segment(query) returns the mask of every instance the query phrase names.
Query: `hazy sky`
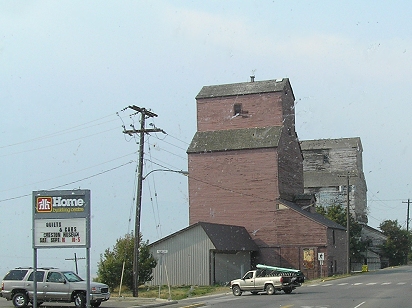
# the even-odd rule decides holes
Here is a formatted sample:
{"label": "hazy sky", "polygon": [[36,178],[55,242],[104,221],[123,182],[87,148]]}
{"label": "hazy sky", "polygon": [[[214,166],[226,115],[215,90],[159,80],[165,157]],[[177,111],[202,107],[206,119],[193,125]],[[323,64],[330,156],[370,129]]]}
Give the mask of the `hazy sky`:
{"label": "hazy sky", "polygon": [[[159,133],[146,137],[145,174],[154,169],[187,170],[186,150],[196,130],[196,95],[204,85],[244,82],[254,73],[257,81],[289,77],[296,99],[296,129],[300,140],[327,138],[360,137],[363,145],[363,165],[368,188],[369,225],[376,228],[384,219],[397,219],[402,226],[406,226],[407,200],[412,197],[410,152],[412,147],[410,85],[412,78],[412,1],[348,1],[331,5],[329,1],[152,1],[0,1],[0,104],[1,108],[0,143],[0,277],[11,267],[32,265],[32,190],[90,188],[92,197],[92,268],[94,272],[101,253],[134,228],[134,199],[138,144],[135,139],[122,133],[123,127],[138,126],[138,117],[130,117],[131,111],[121,111],[130,104],[150,109],[159,116],[149,123],[166,131],[166,135]],[[177,173],[154,172],[144,180],[141,233],[151,242],[188,226],[188,204],[187,177]],[[85,256],[85,249],[40,249],[38,259],[40,266],[56,266],[74,269],[74,263],[64,259]]]}

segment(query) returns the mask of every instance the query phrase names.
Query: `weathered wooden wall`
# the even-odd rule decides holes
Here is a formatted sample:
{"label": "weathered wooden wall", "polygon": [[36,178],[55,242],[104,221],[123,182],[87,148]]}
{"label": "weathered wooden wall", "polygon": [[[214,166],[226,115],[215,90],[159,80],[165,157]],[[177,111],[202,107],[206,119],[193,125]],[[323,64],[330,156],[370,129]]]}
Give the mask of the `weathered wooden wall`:
{"label": "weathered wooden wall", "polygon": [[270,214],[274,212],[275,201],[279,196],[277,185],[277,149],[260,149],[258,150],[249,150],[193,154],[189,155],[189,200],[190,208],[189,223],[193,224],[199,221],[245,226],[250,233],[265,223],[269,223],[271,219]]}
{"label": "weathered wooden wall", "polygon": [[[217,97],[209,97],[197,99],[197,128],[199,132],[275,126],[282,126],[281,138],[277,147],[195,153],[189,153],[189,223],[193,224],[199,221],[244,226],[261,249],[255,261],[280,266],[302,268],[303,254],[305,250],[330,252],[325,248],[330,244],[327,233],[329,229],[318,222],[303,216],[299,213],[284,206],[279,206],[279,197],[291,201],[295,195],[304,194],[303,157],[295,129],[294,96],[289,84],[285,82],[285,87],[282,91],[245,95]],[[307,269],[305,274],[313,278],[318,276],[319,267]],[[234,104],[242,104],[242,115],[234,115]]]}
{"label": "weathered wooden wall", "polygon": [[[282,109],[281,93],[265,93],[261,94],[256,94],[237,96],[210,98],[201,99],[197,100],[197,132],[206,131],[223,130],[255,127],[278,126],[282,126],[282,122],[283,118]],[[243,111],[246,112],[245,117],[239,116],[234,117],[234,104],[242,104]]]}
{"label": "weathered wooden wall", "polygon": [[357,221],[364,223],[368,223],[367,212],[367,202],[366,198],[367,190],[366,182],[363,171],[362,158],[362,148],[360,138],[343,138],[341,139],[307,140],[301,142],[304,159],[303,164],[305,193],[315,194],[319,205],[326,206],[334,204],[340,204],[346,207],[347,180],[346,175],[350,173],[350,208],[353,215]]}

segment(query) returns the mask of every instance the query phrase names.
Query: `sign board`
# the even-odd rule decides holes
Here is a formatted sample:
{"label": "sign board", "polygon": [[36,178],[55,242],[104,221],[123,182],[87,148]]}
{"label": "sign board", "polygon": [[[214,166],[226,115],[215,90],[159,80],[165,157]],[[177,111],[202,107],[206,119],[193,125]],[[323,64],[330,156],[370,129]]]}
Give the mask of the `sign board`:
{"label": "sign board", "polygon": [[75,218],[71,219],[38,219],[34,221],[34,228],[35,232],[34,239],[34,244],[37,248],[41,247],[60,246],[69,246],[84,247],[87,236],[86,218]]}
{"label": "sign board", "polygon": [[323,253],[318,253],[318,260],[320,261],[324,261],[325,257],[325,254]]}
{"label": "sign board", "polygon": [[61,248],[65,247],[78,248],[90,248],[90,190],[61,190],[57,191],[33,191],[33,248]]}
{"label": "sign board", "polygon": [[160,254],[167,254],[168,252],[168,250],[157,250],[157,253]]}

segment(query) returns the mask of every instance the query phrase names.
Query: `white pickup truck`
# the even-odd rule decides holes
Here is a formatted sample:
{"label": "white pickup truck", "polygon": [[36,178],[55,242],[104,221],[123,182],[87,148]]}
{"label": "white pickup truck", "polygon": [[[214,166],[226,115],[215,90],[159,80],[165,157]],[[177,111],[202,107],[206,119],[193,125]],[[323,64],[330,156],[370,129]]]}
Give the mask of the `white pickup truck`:
{"label": "white pickup truck", "polygon": [[256,294],[260,292],[265,292],[269,295],[275,294],[276,291],[283,291],[288,294],[292,292],[296,287],[300,286],[304,281],[304,274],[299,270],[276,267],[258,264],[256,270],[249,271],[240,279],[232,280],[230,288],[235,296],[240,296],[245,291],[249,291],[253,294]]}

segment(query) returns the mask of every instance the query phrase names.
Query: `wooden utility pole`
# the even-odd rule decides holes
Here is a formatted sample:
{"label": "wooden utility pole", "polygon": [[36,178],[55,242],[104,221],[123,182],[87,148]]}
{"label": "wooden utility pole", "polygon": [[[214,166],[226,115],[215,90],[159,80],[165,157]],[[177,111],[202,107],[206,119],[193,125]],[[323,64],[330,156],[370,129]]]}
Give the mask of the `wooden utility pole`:
{"label": "wooden utility pole", "polygon": [[349,192],[350,187],[349,185],[350,180],[350,176],[348,172],[347,179],[347,202],[346,217],[347,223],[346,221],[347,235],[347,274],[350,274],[350,218],[350,212],[349,214],[350,206],[350,201]]}
{"label": "wooden utility pole", "polygon": [[134,134],[139,134],[139,152],[137,189],[136,202],[135,225],[134,253],[133,264],[133,296],[138,298],[139,260],[140,232],[141,201],[142,197],[143,166],[144,146],[144,138],[146,133],[155,132],[161,132],[166,133],[162,130],[157,128],[149,129],[145,129],[145,120],[148,118],[157,117],[157,114],[143,108],[132,105],[132,106],[127,107],[137,112],[135,114],[140,113],[141,117],[140,122],[140,129],[136,129],[132,126],[131,130],[124,129],[123,133],[127,134],[131,136]]}
{"label": "wooden utility pole", "polygon": [[401,202],[403,203],[407,203],[407,218],[406,222],[407,226],[407,230],[409,233],[409,227],[410,215],[409,217],[410,213],[409,215],[410,211],[410,199],[408,199],[407,202]]}
{"label": "wooden utility pole", "polygon": [[346,200],[346,230],[347,230],[346,235],[347,247],[346,246],[347,255],[346,253],[347,266],[346,270],[347,274],[350,274],[350,223],[350,178],[352,177],[356,177],[356,175],[351,175],[350,171],[345,175],[338,175],[338,177],[346,177],[346,185],[347,189]]}
{"label": "wooden utility pole", "polygon": [[73,261],[74,260],[75,262],[76,274],[78,274],[78,265],[77,261],[83,259],[87,259],[83,257],[79,258],[78,259],[76,253],[74,253],[74,254],[74,258],[66,258],[65,260]]}
{"label": "wooden utility pole", "polygon": [[[403,203],[407,203],[407,222],[406,220],[407,229],[408,237],[409,235],[409,229],[410,213],[409,215],[410,211],[410,199],[408,199],[407,202],[401,202]],[[409,246],[408,249],[406,253],[406,257],[405,264],[408,264],[408,256],[411,249]]]}

